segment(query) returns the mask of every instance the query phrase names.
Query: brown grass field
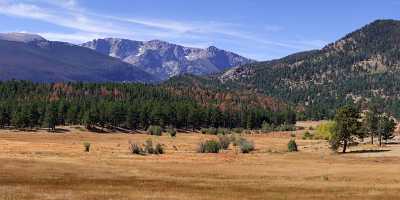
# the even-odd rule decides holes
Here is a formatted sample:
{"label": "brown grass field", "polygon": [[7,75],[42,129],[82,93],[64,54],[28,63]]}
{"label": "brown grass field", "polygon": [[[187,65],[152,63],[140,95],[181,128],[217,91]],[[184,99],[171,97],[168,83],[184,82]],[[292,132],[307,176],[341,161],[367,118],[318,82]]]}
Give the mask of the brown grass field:
{"label": "brown grass field", "polygon": [[[49,133],[45,131],[31,132],[18,132],[10,130],[0,130],[0,200],[52,199],[56,200],[75,199],[79,200],[178,199],[208,200],[213,199],[225,200],[248,199],[355,199],[400,199],[400,148],[396,145],[387,146],[382,149],[390,151],[359,151],[378,148],[367,145],[351,149],[352,153],[342,154],[332,154],[325,141],[303,141],[299,132],[297,138],[300,149],[298,153],[287,153],[286,149],[291,133],[278,133],[258,135],[245,135],[244,137],[255,141],[256,151],[250,154],[240,154],[237,149],[232,148],[219,154],[196,154],[197,143],[212,136],[179,133],[175,139],[168,136],[152,137],[157,141],[165,145],[166,154],[141,156],[129,154],[128,141],[143,142],[152,136],[140,134],[95,134],[72,128],[63,133]],[[82,144],[86,140],[92,144],[91,152],[85,153]]]}

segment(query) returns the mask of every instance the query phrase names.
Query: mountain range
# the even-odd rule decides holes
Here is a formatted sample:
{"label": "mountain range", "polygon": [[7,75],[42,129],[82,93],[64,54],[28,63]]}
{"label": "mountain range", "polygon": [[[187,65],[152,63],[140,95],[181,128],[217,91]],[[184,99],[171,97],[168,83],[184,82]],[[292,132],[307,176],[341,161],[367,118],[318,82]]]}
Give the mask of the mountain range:
{"label": "mountain range", "polygon": [[81,81],[90,82],[152,82],[159,81],[158,78],[136,67],[115,58],[104,55],[83,47],[63,42],[48,41],[40,36],[30,34],[11,33],[0,35],[0,80],[8,80],[12,79],[23,80],[29,80],[37,82]]}
{"label": "mountain range", "polygon": [[230,52],[211,47],[204,49],[185,47],[157,40],[142,42],[116,38],[98,39],[80,45],[76,45],[64,42],[49,41],[39,35],[24,33],[0,33],[0,80],[19,79],[40,82],[64,82],[75,81],[98,82],[130,82],[153,83],[162,81],[174,76],[185,74],[203,75],[221,72],[231,67],[249,63],[254,61]]}
{"label": "mountain range", "polygon": [[106,38],[104,39],[98,39],[82,44],[82,46],[95,50],[103,54],[118,58],[139,68],[163,80],[176,76],[185,74],[204,75],[221,72],[229,68],[251,63],[256,61],[240,56],[234,53],[219,49],[213,46],[211,46],[205,49],[185,47],[180,45],[173,44],[158,40],[154,40],[146,42],[115,38]]}

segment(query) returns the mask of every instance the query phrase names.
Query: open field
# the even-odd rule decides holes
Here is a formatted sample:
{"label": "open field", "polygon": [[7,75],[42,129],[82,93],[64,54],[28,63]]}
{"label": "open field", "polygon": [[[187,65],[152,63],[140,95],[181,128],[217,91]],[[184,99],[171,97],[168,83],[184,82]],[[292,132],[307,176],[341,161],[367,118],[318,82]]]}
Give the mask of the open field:
{"label": "open field", "polygon": [[[297,141],[300,146],[300,153],[287,153],[286,149],[291,133],[279,133],[260,135],[246,135],[245,137],[254,141],[256,145],[256,151],[250,154],[240,154],[234,148],[219,154],[197,154],[196,150],[198,142],[211,136],[196,134],[179,134],[175,139],[168,136],[152,137],[157,141],[165,145],[166,154],[157,156],[141,156],[129,154],[128,141],[143,142],[151,136],[136,134],[99,134],[89,133],[73,128],[67,128],[66,132],[62,133],[32,132],[28,133],[0,130],[0,199],[12,200],[39,199],[75,199],[92,200],[115,199],[221,199],[225,200],[248,199],[398,199],[400,195],[400,148],[394,144],[383,148],[391,151],[339,154],[331,154],[325,141],[302,141],[299,134]],[[90,153],[83,152],[83,141],[88,141],[93,145]],[[369,145],[350,150],[378,149]]]}

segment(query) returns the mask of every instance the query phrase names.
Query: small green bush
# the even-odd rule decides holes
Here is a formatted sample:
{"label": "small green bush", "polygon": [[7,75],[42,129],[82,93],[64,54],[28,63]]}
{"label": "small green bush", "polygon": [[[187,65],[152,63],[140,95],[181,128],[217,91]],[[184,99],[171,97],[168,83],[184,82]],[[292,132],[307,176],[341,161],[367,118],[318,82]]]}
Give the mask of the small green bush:
{"label": "small green bush", "polygon": [[145,143],[145,152],[149,154],[153,154],[154,153],[154,149],[152,140],[151,139],[147,139]]}
{"label": "small green bush", "polygon": [[130,150],[132,154],[144,155],[149,154],[164,154],[164,149],[162,145],[158,143],[154,146],[153,143],[152,139],[147,139],[149,140],[146,140],[143,146],[145,147],[143,148],[137,144],[129,142],[130,146]]}
{"label": "small green bush", "polygon": [[167,130],[168,134],[172,137],[176,137],[176,134],[177,132],[175,128],[168,128]]}
{"label": "small green bush", "polygon": [[157,144],[154,149],[154,154],[164,154],[164,150],[161,144]]}
{"label": "small green bush", "polygon": [[218,128],[217,133],[219,135],[226,135],[230,134],[230,133],[229,129],[223,128]]}
{"label": "small green bush", "polygon": [[291,139],[288,144],[288,152],[297,152],[298,150],[297,144],[296,143],[294,139]]}
{"label": "small green bush", "polygon": [[220,135],[218,138],[222,149],[226,150],[228,149],[231,142],[231,138],[225,135]]}
{"label": "small green bush", "polygon": [[324,123],[323,123],[319,125],[316,127],[315,136],[316,139],[331,140],[331,139],[334,134],[334,129],[336,125],[337,124],[333,121],[329,121]]}
{"label": "small green bush", "polygon": [[148,132],[151,136],[152,135],[161,136],[162,134],[162,128],[159,126],[152,126],[154,125],[150,126],[149,125]]}
{"label": "small green bush", "polygon": [[275,129],[274,125],[267,123],[269,122],[264,121],[262,124],[261,130],[263,131],[261,132],[268,133],[274,131]]}
{"label": "small green bush", "polygon": [[132,154],[143,155],[145,154],[145,152],[139,145],[134,143],[130,143],[129,145],[130,151]]}
{"label": "small green bush", "polygon": [[239,144],[240,149],[242,153],[250,153],[250,152],[255,150],[254,143],[251,141],[249,141],[243,138],[241,138]]}
{"label": "small green bush", "polygon": [[245,130],[242,128],[234,128],[233,127],[232,132],[240,134]]}
{"label": "small green bush", "polygon": [[309,132],[307,131],[303,134],[302,139],[304,140],[308,140],[313,139],[314,136]]}
{"label": "small green bush", "polygon": [[91,143],[89,142],[84,142],[83,144],[85,152],[90,152]]}
{"label": "small green bush", "polygon": [[217,135],[218,131],[219,130],[213,127],[209,127],[211,128],[208,128],[206,133],[212,135]]}
{"label": "small green bush", "polygon": [[294,125],[288,124],[283,124],[275,128],[276,131],[296,131],[296,127]]}
{"label": "small green bush", "polygon": [[219,153],[220,149],[221,151],[221,146],[219,142],[215,140],[206,140],[208,141],[201,142],[199,145],[198,153]]}

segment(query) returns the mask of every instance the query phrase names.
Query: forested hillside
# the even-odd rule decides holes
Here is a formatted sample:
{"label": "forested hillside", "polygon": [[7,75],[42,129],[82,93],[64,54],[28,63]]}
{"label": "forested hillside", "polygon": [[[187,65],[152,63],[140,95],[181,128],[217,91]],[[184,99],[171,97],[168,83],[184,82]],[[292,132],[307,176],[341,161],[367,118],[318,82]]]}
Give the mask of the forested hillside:
{"label": "forested hillside", "polygon": [[[202,127],[224,127],[229,128],[240,127],[252,129],[261,127],[263,122],[275,125],[288,124],[294,124],[296,120],[296,114],[285,107],[273,111],[270,107],[236,102],[234,107],[224,106],[220,102],[205,98],[202,102],[193,95],[187,95],[171,88],[139,84],[107,83],[102,84],[90,83],[66,83],[42,84],[23,81],[8,81],[0,83],[0,127],[26,128],[45,127],[53,130],[58,125],[74,125],[79,124],[91,127],[125,128],[131,130],[145,130],[151,125],[158,125],[164,127],[171,127],[187,129],[198,129]],[[198,97],[205,97],[208,95],[200,95]]]}
{"label": "forested hillside", "polygon": [[229,70],[218,76],[202,78],[189,78],[204,87],[208,85],[216,85],[222,90],[247,90],[271,96],[294,105],[304,118],[313,119],[324,119],[333,117],[335,109],[345,104],[354,103],[363,105],[371,101],[379,101],[385,111],[400,117],[400,21],[390,20],[378,20],[319,50],[299,53],[277,60],[251,64]]}

